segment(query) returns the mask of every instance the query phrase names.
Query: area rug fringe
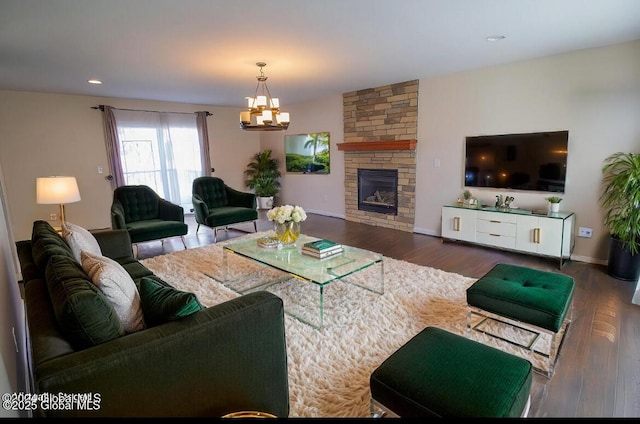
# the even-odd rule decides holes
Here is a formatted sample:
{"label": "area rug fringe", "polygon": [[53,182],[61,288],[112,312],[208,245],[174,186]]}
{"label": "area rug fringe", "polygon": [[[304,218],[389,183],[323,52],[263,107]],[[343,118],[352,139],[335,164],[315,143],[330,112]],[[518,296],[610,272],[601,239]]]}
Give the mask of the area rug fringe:
{"label": "area rug fringe", "polygon": [[[369,376],[391,354],[427,326],[436,326],[458,334],[465,334],[466,322],[466,290],[476,279],[395,259],[384,257],[385,291],[381,296],[350,284],[338,281],[329,285],[325,293],[325,322],[322,330],[317,330],[288,315],[285,317],[290,394],[290,417],[370,417]],[[213,278],[222,272],[222,245],[235,240],[176,252],[143,260],[143,264],[178,289],[195,293],[204,305],[211,306],[239,296]],[[474,339],[524,357],[543,370],[545,365],[522,349],[477,332],[471,332]],[[271,270],[231,254],[234,270],[240,270],[257,278],[269,278]],[[266,234],[262,232],[243,236],[256,238]],[[519,334],[502,335],[518,339]],[[359,277],[368,278],[365,270]]]}

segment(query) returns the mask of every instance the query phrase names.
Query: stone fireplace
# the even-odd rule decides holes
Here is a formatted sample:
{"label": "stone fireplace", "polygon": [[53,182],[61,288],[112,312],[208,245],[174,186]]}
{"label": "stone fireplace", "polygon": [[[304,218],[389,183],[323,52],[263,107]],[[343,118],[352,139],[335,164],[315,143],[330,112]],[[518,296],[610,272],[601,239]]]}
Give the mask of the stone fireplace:
{"label": "stone fireplace", "polygon": [[[344,151],[345,175],[345,220],[413,232],[415,217],[416,152],[418,80],[343,94],[344,136],[344,143],[338,144],[338,149]],[[359,174],[363,170],[380,170],[384,175],[395,174],[395,205],[391,208],[389,198],[376,197],[374,193],[361,193],[359,186]],[[365,198],[374,196],[364,208],[361,201],[363,194]],[[377,191],[390,191],[387,186]]]}

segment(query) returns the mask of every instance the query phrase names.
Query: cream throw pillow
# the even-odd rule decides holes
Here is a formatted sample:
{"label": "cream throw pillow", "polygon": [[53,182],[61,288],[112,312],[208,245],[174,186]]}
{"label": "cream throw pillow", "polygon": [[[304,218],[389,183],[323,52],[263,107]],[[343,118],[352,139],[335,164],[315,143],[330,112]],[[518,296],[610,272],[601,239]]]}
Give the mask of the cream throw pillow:
{"label": "cream throw pillow", "polygon": [[84,251],[81,253],[82,261],[82,267],[92,280],[95,285],[103,292],[105,296],[112,304],[127,333],[132,333],[146,328],[139,294],[136,286],[132,278],[120,264],[109,258]]}
{"label": "cream throw pillow", "polygon": [[84,251],[100,256],[102,255],[101,249],[95,237],[86,229],[75,224],[65,222],[62,226],[62,236],[70,247],[74,256],[78,263],[82,263],[81,252]]}

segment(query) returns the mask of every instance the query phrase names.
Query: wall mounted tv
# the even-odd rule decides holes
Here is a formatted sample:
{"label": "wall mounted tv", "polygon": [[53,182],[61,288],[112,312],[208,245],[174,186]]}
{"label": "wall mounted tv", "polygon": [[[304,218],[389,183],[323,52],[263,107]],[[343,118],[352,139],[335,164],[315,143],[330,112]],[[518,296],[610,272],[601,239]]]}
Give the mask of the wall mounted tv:
{"label": "wall mounted tv", "polygon": [[465,187],[482,187],[564,193],[565,186],[568,146],[568,131],[534,133],[473,136],[466,137],[465,150],[465,168],[464,183]]}

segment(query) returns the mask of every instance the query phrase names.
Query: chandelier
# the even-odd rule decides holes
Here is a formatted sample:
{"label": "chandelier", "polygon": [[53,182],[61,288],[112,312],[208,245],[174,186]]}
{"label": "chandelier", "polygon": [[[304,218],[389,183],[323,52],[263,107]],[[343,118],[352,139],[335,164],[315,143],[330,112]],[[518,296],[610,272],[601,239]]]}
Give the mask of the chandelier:
{"label": "chandelier", "polygon": [[240,113],[240,128],[244,130],[261,131],[274,131],[287,129],[290,121],[289,117],[289,113],[280,111],[278,98],[273,98],[270,93],[266,83],[267,78],[261,69],[267,65],[263,62],[257,62],[256,64],[260,69],[260,75],[256,77],[258,81],[255,92],[253,97],[247,97],[249,109]]}

